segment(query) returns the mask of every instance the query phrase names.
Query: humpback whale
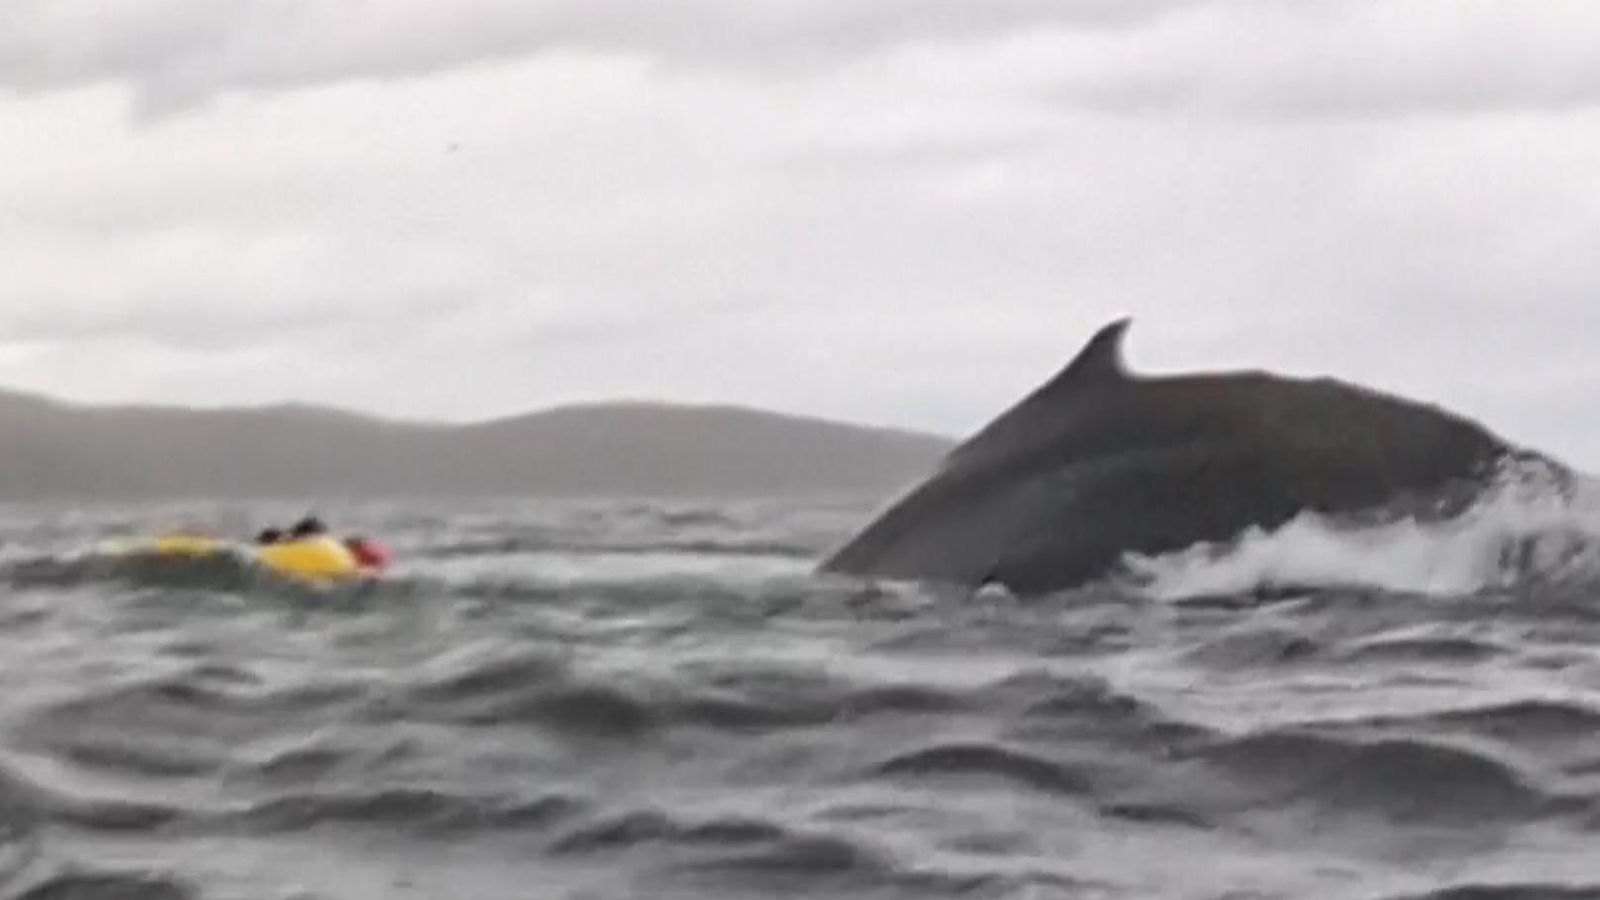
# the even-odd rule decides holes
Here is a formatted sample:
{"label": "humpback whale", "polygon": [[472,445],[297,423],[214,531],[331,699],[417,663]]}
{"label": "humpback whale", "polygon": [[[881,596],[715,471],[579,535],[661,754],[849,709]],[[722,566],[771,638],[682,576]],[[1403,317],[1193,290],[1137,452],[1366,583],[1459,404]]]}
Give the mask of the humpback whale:
{"label": "humpback whale", "polygon": [[1292,378],[1254,370],[1145,377],[1127,370],[1121,347],[1132,320],[1124,317],[1102,327],[1060,372],[948,453],[935,471],[820,563],[820,571],[845,575],[970,585],[999,584],[1020,595],[1070,588],[1111,575],[1127,552],[1154,555],[1236,538],[1253,525],[1270,530],[1307,511],[1332,515],[1383,512],[1446,516],[1465,508],[1510,460],[1531,457],[1562,473],[1561,464],[1510,444],[1477,423],[1440,408],[1329,378]]}

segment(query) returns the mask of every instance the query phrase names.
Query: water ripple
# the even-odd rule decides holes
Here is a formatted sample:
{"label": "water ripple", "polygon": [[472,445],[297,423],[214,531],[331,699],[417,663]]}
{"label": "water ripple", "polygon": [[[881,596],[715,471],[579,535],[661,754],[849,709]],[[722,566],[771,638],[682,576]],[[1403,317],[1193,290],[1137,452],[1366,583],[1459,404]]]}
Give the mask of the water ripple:
{"label": "water ripple", "polygon": [[[1453,595],[1294,587],[1164,599],[1109,585],[1033,599],[810,576],[808,559],[850,530],[863,508],[766,504],[528,503],[510,501],[359,504],[340,515],[389,541],[400,559],[392,578],[356,592],[288,590],[233,565],[125,567],[63,544],[72,529],[0,516],[0,689],[0,895],[20,897],[603,897],[1056,898],[1565,898],[1597,896],[1593,841],[1600,828],[1600,622],[1594,587],[1572,578]],[[140,508],[86,514],[84,539],[141,531],[156,514]]]}

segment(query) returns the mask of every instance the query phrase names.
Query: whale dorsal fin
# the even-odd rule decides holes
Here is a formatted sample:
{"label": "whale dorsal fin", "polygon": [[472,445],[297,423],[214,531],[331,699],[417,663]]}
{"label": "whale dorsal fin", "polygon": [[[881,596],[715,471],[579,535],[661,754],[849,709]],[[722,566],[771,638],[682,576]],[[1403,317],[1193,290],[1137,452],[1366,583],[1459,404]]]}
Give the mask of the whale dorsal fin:
{"label": "whale dorsal fin", "polygon": [[1105,385],[1129,380],[1129,375],[1123,359],[1122,344],[1126,333],[1131,324],[1131,317],[1123,317],[1103,326],[1084,347],[1046,387],[1052,391],[1086,385]]}
{"label": "whale dorsal fin", "polygon": [[1124,335],[1131,323],[1131,317],[1124,317],[1104,325],[1065,367],[1053,377],[946,455],[945,466],[950,467],[1005,455],[1036,444],[1041,434],[1057,434],[1063,420],[1061,413],[1075,405],[1079,392],[1130,384],[1134,380],[1124,366],[1121,346]]}

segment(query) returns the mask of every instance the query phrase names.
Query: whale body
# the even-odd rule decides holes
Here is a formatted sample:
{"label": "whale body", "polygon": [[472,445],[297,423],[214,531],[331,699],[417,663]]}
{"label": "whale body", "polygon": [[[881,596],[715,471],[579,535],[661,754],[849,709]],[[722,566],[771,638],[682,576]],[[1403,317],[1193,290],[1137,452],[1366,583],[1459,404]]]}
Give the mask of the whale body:
{"label": "whale body", "polygon": [[1291,378],[1254,370],[1146,377],[1127,371],[1121,347],[1132,320],[1123,318],[1102,327],[1062,371],[951,451],[930,477],[890,506],[820,564],[821,571],[846,575],[969,585],[1000,584],[1020,595],[1069,588],[1112,574],[1127,553],[1155,555],[1237,537],[1252,525],[1271,530],[1304,512],[1350,514],[1374,511],[1445,516],[1468,505],[1511,459],[1536,459],[1558,473],[1565,468],[1541,454],[1511,445],[1478,423],[1440,408],[1329,378]]}

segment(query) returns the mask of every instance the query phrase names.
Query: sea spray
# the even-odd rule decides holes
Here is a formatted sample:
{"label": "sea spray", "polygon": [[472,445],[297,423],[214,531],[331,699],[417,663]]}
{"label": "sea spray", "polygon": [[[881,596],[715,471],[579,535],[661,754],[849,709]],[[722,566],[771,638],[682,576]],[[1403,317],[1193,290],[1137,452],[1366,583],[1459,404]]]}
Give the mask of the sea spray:
{"label": "sea spray", "polygon": [[1127,555],[1125,583],[1157,599],[1338,587],[1440,595],[1512,588],[1526,582],[1557,583],[1600,579],[1600,482],[1557,473],[1536,463],[1520,462],[1506,465],[1480,498],[1457,516],[1442,519],[1407,515],[1371,523],[1307,512],[1274,529],[1250,528],[1233,542],[1198,544],[1179,552],[1157,556]]}

